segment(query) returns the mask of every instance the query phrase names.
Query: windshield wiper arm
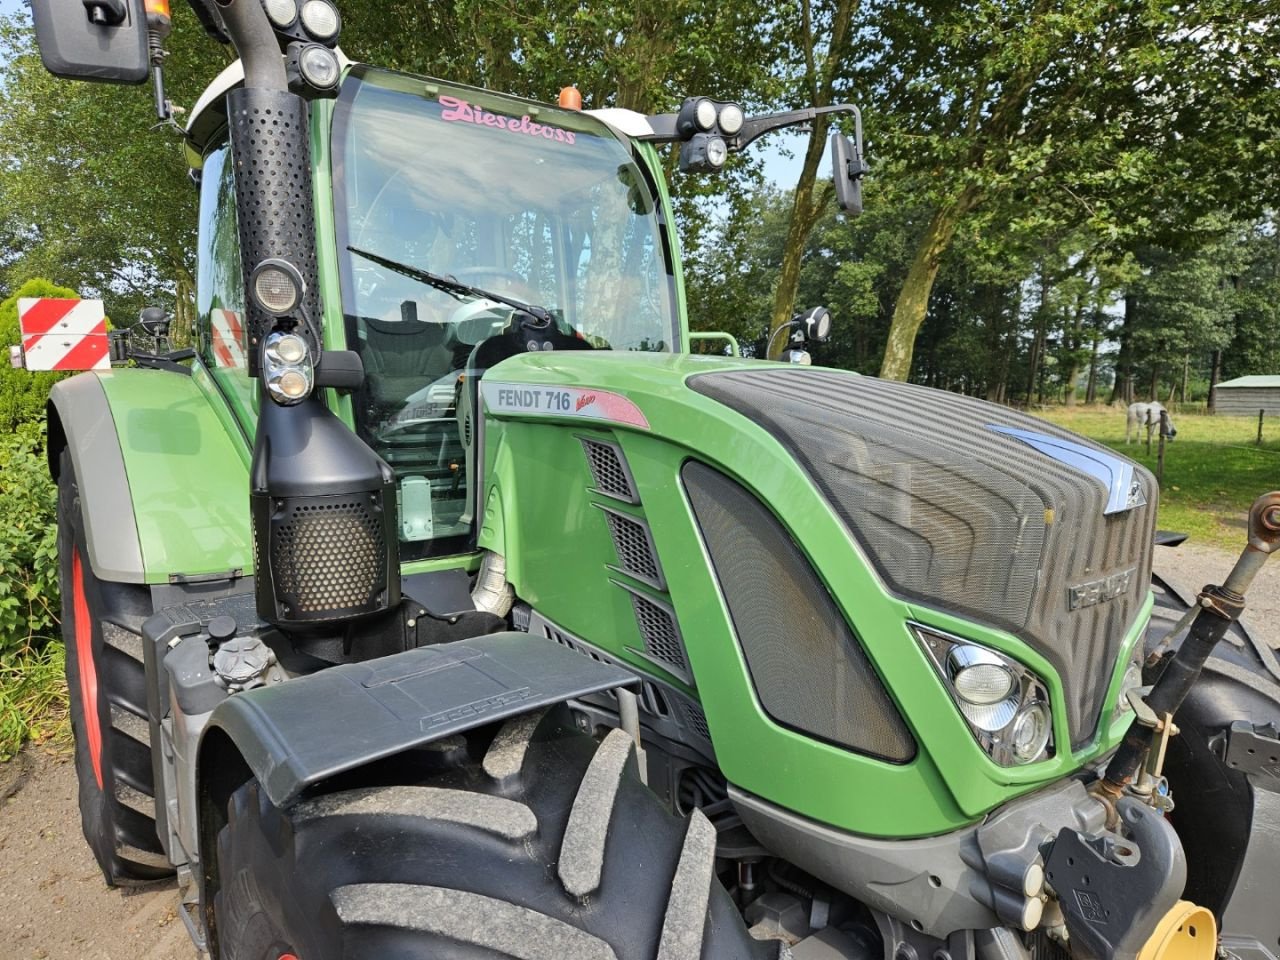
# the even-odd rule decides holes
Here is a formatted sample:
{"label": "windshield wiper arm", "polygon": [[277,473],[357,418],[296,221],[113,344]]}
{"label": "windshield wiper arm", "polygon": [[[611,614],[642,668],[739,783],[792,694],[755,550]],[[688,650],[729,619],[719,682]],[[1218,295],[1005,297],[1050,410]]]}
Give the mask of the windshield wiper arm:
{"label": "windshield wiper arm", "polygon": [[458,281],[455,277],[437,274],[378,255],[350,245],[348,251],[394,272],[454,296],[468,295],[493,300],[530,315],[543,326],[551,321],[551,312],[541,306],[533,305]]}

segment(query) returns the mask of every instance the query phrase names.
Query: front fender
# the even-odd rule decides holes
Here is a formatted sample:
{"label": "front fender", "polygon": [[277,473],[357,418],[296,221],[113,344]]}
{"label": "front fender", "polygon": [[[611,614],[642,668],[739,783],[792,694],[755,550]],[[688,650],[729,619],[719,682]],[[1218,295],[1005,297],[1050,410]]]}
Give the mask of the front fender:
{"label": "front fender", "polygon": [[252,549],[248,504],[248,448],[244,437],[230,434],[212,406],[216,401],[189,376],[156,370],[126,369],[82,374],[54,385],[48,405],[50,463],[55,476],[61,449],[68,449],[79,486],[90,565],[96,576],[109,581],[152,584],[251,573]]}
{"label": "front fender", "polygon": [[378,659],[332,667],[286,682],[234,695],[215,707],[201,740],[199,768],[202,794],[210,794],[209,774],[219,775],[228,739],[277,808],[294,802],[307,787],[367,764],[455,734],[564,701],[636,682],[631,672],[581,655],[549,640],[526,633],[508,632],[416,649]]}

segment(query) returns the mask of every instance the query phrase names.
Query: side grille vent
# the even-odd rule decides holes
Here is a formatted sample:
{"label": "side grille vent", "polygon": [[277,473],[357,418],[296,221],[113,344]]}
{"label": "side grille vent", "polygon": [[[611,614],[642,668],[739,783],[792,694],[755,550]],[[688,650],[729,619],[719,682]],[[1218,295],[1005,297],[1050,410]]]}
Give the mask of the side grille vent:
{"label": "side grille vent", "polygon": [[621,449],[614,443],[584,437],[580,437],[595,484],[595,491],[603,495],[634,505],[640,503],[633,477]]}
{"label": "side grille vent", "polygon": [[[688,743],[690,734],[710,744],[710,735],[704,712],[697,702],[675,689],[658,681],[642,678],[637,700],[645,722],[661,734],[671,739]],[[621,661],[598,650],[590,644],[560,628],[536,612],[531,612],[528,632],[544,637],[578,653],[600,662],[628,669],[633,669]],[[611,691],[594,696],[616,703],[616,697]]]}
{"label": "side grille vent", "polygon": [[646,523],[636,518],[602,507],[605,514],[619,562],[622,571],[660,590],[665,590],[665,584],[650,531]]}
{"label": "side grille vent", "polygon": [[686,719],[689,726],[707,740],[711,739],[708,725],[704,711],[699,707],[693,704],[685,704]]}
{"label": "side grille vent", "polygon": [[644,652],[647,657],[688,683],[692,682],[682,638],[672,610],[667,606],[635,591],[623,584],[613,581],[619,586],[627,590],[630,594],[637,623],[644,645]]}

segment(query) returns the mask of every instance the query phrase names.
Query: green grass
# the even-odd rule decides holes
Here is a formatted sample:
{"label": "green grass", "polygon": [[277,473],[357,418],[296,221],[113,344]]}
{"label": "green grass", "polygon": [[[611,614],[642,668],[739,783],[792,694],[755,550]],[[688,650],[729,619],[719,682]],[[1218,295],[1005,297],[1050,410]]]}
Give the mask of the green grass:
{"label": "green grass", "polygon": [[[1158,523],[1162,529],[1189,532],[1196,543],[1209,544],[1235,552],[1244,547],[1247,510],[1259,494],[1280,488],[1280,417],[1264,422],[1264,444],[1256,446],[1257,417],[1231,417],[1181,413],[1173,415],[1178,438],[1165,446],[1165,464]],[[1058,408],[1035,409],[1035,414],[1113,448],[1144,464],[1155,473],[1158,441],[1153,438],[1151,455],[1146,454],[1145,431],[1141,442],[1124,445],[1125,410],[1105,407]]]}
{"label": "green grass", "polygon": [[67,690],[64,675],[64,648],[61,642],[49,643],[39,650],[29,648],[0,660],[0,762],[11,760],[26,741],[52,746],[61,752],[71,745]]}

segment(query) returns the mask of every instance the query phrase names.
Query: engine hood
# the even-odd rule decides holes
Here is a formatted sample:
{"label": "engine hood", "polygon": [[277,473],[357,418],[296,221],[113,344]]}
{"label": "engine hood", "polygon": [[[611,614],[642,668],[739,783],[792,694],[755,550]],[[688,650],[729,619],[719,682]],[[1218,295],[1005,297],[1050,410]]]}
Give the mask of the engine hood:
{"label": "engine hood", "polygon": [[[1147,598],[1158,489],[1151,473],[1102,446],[1017,411],[959,395],[840,371],[729,360],[576,353],[511,359],[488,372],[482,384],[486,408],[493,415],[579,418],[662,435],[698,454],[697,436],[714,420],[719,430],[763,430],[787,452],[822,496],[889,591],[914,603],[1011,632],[1055,666],[1062,682],[1072,746],[1077,748],[1093,739],[1117,657]],[[744,453],[744,463],[723,464],[751,487],[752,464]],[[803,545],[806,531],[792,524],[792,535]]]}

